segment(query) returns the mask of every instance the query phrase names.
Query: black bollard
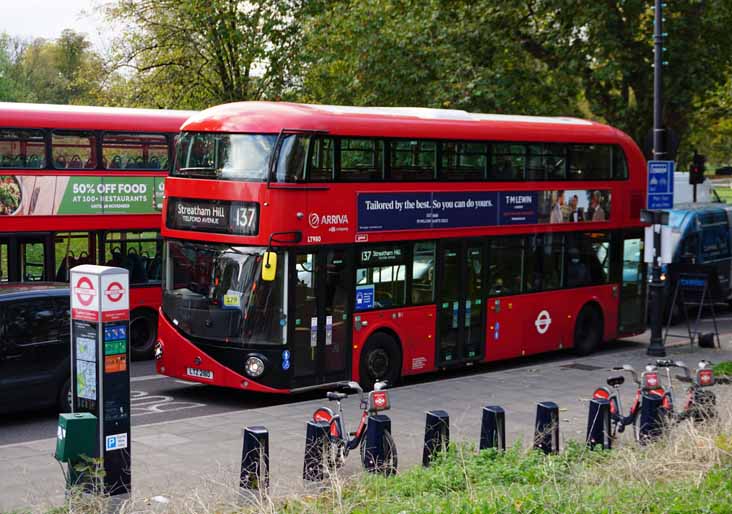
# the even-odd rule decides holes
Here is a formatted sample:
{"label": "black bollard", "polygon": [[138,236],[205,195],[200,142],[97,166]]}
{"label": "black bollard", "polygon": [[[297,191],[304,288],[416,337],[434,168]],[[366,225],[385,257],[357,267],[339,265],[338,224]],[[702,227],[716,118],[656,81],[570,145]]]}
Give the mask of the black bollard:
{"label": "black bollard", "polygon": [[330,424],[325,421],[311,421],[307,422],[303,474],[303,479],[309,481],[321,481],[324,477],[324,460],[327,456],[328,446],[330,443],[328,437]]}
{"label": "black bollard", "polygon": [[662,406],[663,402],[663,397],[656,394],[643,393],[641,400],[641,407],[639,427],[639,440],[641,444],[652,442],[662,435],[663,427],[663,421],[662,416],[663,410]]}
{"label": "black bollard", "polygon": [[251,427],[246,427],[243,432],[243,445],[240,476],[240,488],[251,490],[266,490],[269,485],[269,435],[266,427],[256,426]]}
{"label": "black bollard", "polygon": [[426,412],[426,418],[423,453],[423,466],[427,467],[438,452],[446,451],[449,444],[449,416],[447,412],[442,410],[436,410]]}
{"label": "black bollard", "polygon": [[[369,417],[365,437],[365,447],[362,455],[364,468],[371,472],[378,472],[389,475],[397,471],[392,465],[392,456],[395,463],[396,448],[393,445],[393,440],[391,437],[391,421],[389,417],[385,415],[374,415]],[[393,455],[389,453],[393,451]]]}
{"label": "black bollard", "polygon": [[541,450],[546,454],[559,452],[559,409],[556,403],[547,401],[548,402],[541,402],[537,405],[537,409],[535,427],[535,442],[534,447]]}
{"label": "black bollard", "polygon": [[505,412],[503,408],[499,406],[487,406],[483,408],[479,446],[480,450],[491,448],[496,448],[500,450],[505,450],[506,446],[505,439]]}
{"label": "black bollard", "polygon": [[611,449],[612,441],[610,435],[610,402],[606,399],[592,399],[589,404],[586,443],[590,449],[595,449],[598,445],[603,449]]}

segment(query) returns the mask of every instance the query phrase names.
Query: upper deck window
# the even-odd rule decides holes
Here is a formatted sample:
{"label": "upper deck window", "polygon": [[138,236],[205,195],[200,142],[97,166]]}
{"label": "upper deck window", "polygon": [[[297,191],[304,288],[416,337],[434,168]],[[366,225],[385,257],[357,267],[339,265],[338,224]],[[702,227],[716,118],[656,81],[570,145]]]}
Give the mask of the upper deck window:
{"label": "upper deck window", "polygon": [[0,168],[23,168],[38,169],[45,168],[46,164],[45,153],[45,140],[43,130],[23,129],[0,129]]}
{"label": "upper deck window", "polygon": [[97,167],[97,155],[96,143],[97,139],[95,133],[91,132],[63,131],[54,131],[52,135],[52,157],[53,167],[57,169],[93,169]]}
{"label": "upper deck window", "polygon": [[460,181],[479,181],[483,179],[487,165],[488,144],[484,143],[444,142],[440,145],[441,151],[441,165],[439,171],[439,176],[441,180]]}
{"label": "upper deck window", "polygon": [[266,181],[269,161],[277,136],[260,134],[183,133],[180,137],[177,147],[176,167],[172,173],[173,176],[184,176],[217,179]]}
{"label": "upper deck window", "polygon": [[342,138],[340,141],[340,167],[339,180],[346,181],[362,181],[379,180],[383,178],[383,159],[384,153],[382,140],[378,140],[362,138]]}
{"label": "upper deck window", "polygon": [[389,142],[390,161],[391,167],[390,171],[392,180],[403,181],[426,181],[433,180],[435,176],[436,160],[436,143],[431,141],[411,140],[398,140]]}
{"label": "upper deck window", "polygon": [[166,136],[161,134],[127,133],[105,133],[102,142],[103,167],[112,170],[133,169],[131,170],[164,170],[168,168],[168,144]]}
{"label": "upper deck window", "polygon": [[613,162],[612,153],[612,147],[609,145],[570,145],[570,158],[569,179],[578,180],[594,180],[611,179]]}

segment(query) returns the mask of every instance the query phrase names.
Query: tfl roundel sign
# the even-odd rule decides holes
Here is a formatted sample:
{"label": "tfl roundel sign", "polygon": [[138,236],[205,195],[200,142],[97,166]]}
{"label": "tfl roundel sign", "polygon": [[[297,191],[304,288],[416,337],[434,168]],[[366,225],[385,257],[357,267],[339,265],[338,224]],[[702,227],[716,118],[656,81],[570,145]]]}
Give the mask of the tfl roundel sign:
{"label": "tfl roundel sign", "polygon": [[114,303],[118,302],[122,299],[124,294],[124,290],[123,285],[116,281],[109,283],[105,291],[105,295],[110,301]]}
{"label": "tfl roundel sign", "polygon": [[96,295],[96,291],[90,277],[82,276],[77,281],[74,288],[74,292],[79,304],[85,307],[89,307],[92,303]]}

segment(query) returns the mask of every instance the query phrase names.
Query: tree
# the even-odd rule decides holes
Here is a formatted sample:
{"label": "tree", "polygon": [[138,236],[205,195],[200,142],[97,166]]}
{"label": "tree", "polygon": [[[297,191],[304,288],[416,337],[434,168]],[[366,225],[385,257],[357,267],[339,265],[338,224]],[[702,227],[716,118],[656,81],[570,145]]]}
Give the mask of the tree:
{"label": "tree", "polygon": [[0,100],[37,102],[61,104],[93,104],[106,103],[106,84],[115,77],[108,73],[100,56],[95,53],[84,35],[66,29],[57,40],[51,41],[40,38],[28,41],[3,35],[0,40]]}
{"label": "tree", "polygon": [[[579,114],[611,124],[629,133],[641,146],[652,124],[653,85],[653,11],[649,0],[605,0],[587,3],[570,0],[340,0],[307,18],[302,98],[313,100],[365,104],[452,106],[473,110],[536,114]],[[718,89],[731,70],[732,47],[727,40],[728,27],[732,25],[732,0],[691,0],[669,4],[665,12],[669,66],[664,69],[665,124],[686,141],[696,103]]]}
{"label": "tree", "polygon": [[496,10],[487,5],[480,9],[475,9],[475,3],[462,0],[365,0],[331,2],[322,10],[315,9],[307,18],[305,29],[303,80],[300,97],[308,101],[343,103],[361,105],[404,105],[459,108],[478,111],[535,114],[577,114],[577,82],[574,78],[552,73],[548,66],[530,55],[513,39],[497,36],[491,25]]}
{"label": "tree", "polygon": [[116,56],[117,67],[131,67],[129,102],[133,104],[172,108],[201,108],[226,102],[277,97],[292,80],[291,71],[298,51],[300,32],[297,21],[300,0],[118,0],[106,12],[107,19],[115,26],[122,24],[124,29]]}

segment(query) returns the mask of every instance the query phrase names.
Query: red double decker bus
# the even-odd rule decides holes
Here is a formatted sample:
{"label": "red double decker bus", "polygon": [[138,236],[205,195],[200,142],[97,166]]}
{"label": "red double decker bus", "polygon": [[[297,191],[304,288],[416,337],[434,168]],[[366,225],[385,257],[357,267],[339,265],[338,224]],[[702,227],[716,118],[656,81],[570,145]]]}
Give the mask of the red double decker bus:
{"label": "red double decker bus", "polygon": [[379,380],[568,348],[587,354],[603,342],[643,330],[645,289],[640,214],[646,185],[644,156],[628,136],[612,127],[578,119],[489,115],[416,108],[360,108],[254,102],[218,106],[195,115],[182,126],[175,168],[166,183],[164,242],[163,302],[159,322],[158,371],[166,375],[246,390],[284,393],[352,378],[368,386]]}
{"label": "red double decker bus", "polygon": [[133,356],[151,355],[157,328],[157,312],[160,302],[161,239],[159,233],[164,182],[173,158],[173,140],[181,125],[194,112],[11,103],[0,103],[0,282],[68,281],[70,267],[80,264],[105,264],[125,267],[130,271],[131,297],[131,345]]}

